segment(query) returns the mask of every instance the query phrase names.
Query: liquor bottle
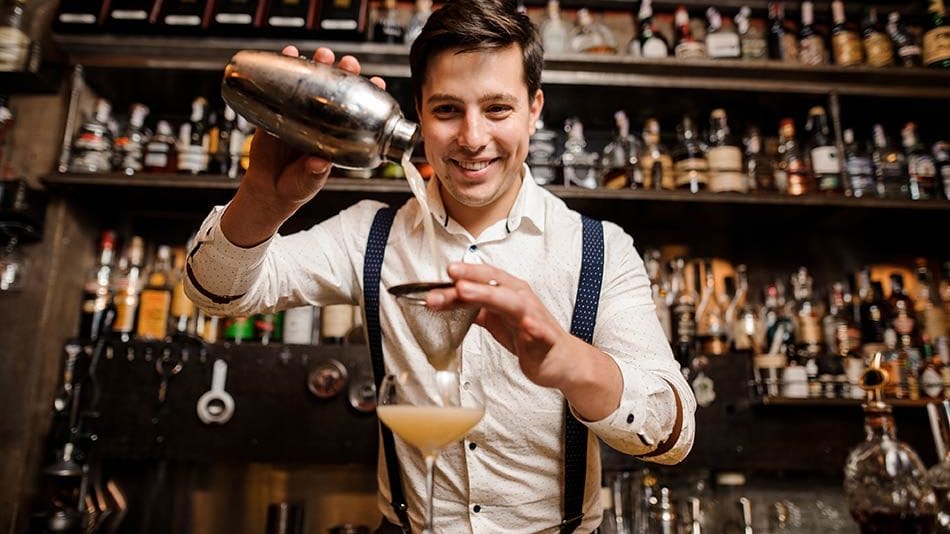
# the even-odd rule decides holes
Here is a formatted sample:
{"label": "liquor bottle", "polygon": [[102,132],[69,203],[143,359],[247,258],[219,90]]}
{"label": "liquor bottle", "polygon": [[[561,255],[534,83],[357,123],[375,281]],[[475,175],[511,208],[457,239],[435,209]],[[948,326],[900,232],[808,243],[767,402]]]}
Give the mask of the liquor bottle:
{"label": "liquor bottle", "polygon": [[147,282],[139,296],[138,318],[136,331],[138,336],[145,339],[160,340],[164,339],[168,333],[169,319],[171,315],[171,304],[173,287],[172,260],[170,247],[166,245],[160,245],[157,249],[156,256],[147,277]]}
{"label": "liquor bottle", "polygon": [[659,122],[654,118],[648,118],[645,122],[643,130],[644,147],[641,159],[641,166],[644,177],[644,187],[648,189],[664,189],[671,190],[675,189],[672,159],[668,150],[661,143]]}
{"label": "liquor bottle", "polygon": [[103,3],[107,10],[102,25],[105,30],[111,33],[129,33],[138,34],[145,33],[152,29],[151,18],[155,5],[155,0],[113,0]]}
{"label": "liquor bottle", "polygon": [[702,59],[707,57],[705,44],[697,40],[694,36],[691,28],[689,15],[685,6],[680,5],[676,10],[674,20],[676,31],[676,43],[674,49],[674,56],[681,59]]}
{"label": "liquor bottle", "polygon": [[639,23],[635,12],[631,11],[631,37],[623,51],[628,56],[637,58],[642,57],[641,42],[639,32]]}
{"label": "liquor bottle", "polygon": [[[939,287],[939,294],[943,307],[943,312],[946,322],[950,323],[950,260],[943,262],[942,269],[942,275]],[[950,330],[950,324],[947,324],[947,329]]]}
{"label": "liquor bottle", "polygon": [[861,331],[861,341],[863,346],[870,351],[880,348],[884,342],[884,336],[889,321],[887,304],[883,299],[883,292],[880,282],[870,280],[869,271],[865,268],[860,273],[859,283],[861,283],[861,303],[859,308]]}
{"label": "liquor bottle", "polygon": [[799,348],[799,352],[810,358],[816,357],[823,351],[822,316],[821,311],[813,298],[813,281],[805,267],[800,267],[792,277],[792,285],[794,289],[795,307],[797,326],[796,334]]}
{"label": "liquor bottle", "polygon": [[950,23],[947,19],[944,0],[930,0],[928,11],[928,21],[927,28],[923,38],[923,64],[929,68],[950,69]]}
{"label": "liquor bottle", "polygon": [[[432,0],[416,0],[414,12],[410,19],[406,32],[405,39],[406,44],[412,44],[421,32],[424,26],[432,12]],[[566,28],[564,28],[564,41],[566,41]],[[544,46],[546,51],[548,50],[546,41],[544,41]],[[562,51],[564,46],[562,43]]]}
{"label": "liquor bottle", "polygon": [[731,314],[733,318],[733,323],[731,331],[733,346],[736,351],[751,351],[755,354],[760,353],[765,334],[762,323],[749,297],[749,286],[746,266],[739,264],[737,268],[737,286],[736,295],[727,310],[727,323]]}
{"label": "liquor bottle", "polygon": [[783,119],[780,123],[779,135],[778,159],[775,168],[775,180],[777,189],[787,194],[797,196],[812,192],[812,187],[808,165],[802,154],[795,136],[795,128],[793,119]]}
{"label": "liquor bottle", "polygon": [[265,0],[214,0],[209,28],[211,32],[224,35],[250,35],[256,28],[261,28],[264,16]]}
{"label": "liquor bottle", "polygon": [[896,11],[892,11],[889,15],[886,27],[886,31],[893,42],[899,59],[902,66],[907,67],[917,67],[922,65],[922,50],[915,34],[909,31],[900,21],[900,13]]}
{"label": "liquor bottle", "polygon": [[136,319],[138,315],[139,297],[144,285],[144,275],[143,271],[144,257],[144,243],[141,237],[133,236],[129,244],[126,255],[120,262],[119,275],[115,282],[115,297],[116,315],[112,330],[119,335],[122,342],[126,343],[130,341],[135,331]]}
{"label": "liquor bottle", "polygon": [[568,32],[567,27],[561,16],[559,0],[548,0],[546,16],[541,27],[541,36],[545,54],[560,54],[568,51]]}
{"label": "liquor bottle", "polygon": [[939,356],[933,352],[932,346],[926,345],[924,351],[924,359],[918,380],[921,392],[926,398],[933,399],[942,399],[944,396],[943,377],[942,379],[944,365]]}
{"label": "liquor bottle", "polygon": [[535,130],[529,140],[527,162],[535,182],[541,185],[552,184],[556,179],[556,162],[555,153],[557,152],[556,143],[557,134],[552,130],[546,128],[543,120],[539,117],[535,124]]}
{"label": "liquor bottle", "polygon": [[644,252],[644,263],[647,274],[651,282],[651,287],[652,297],[659,322],[668,340],[673,341],[671,313],[667,301],[668,291],[666,283],[663,276],[663,271],[660,252],[655,249],[651,249]]}
{"label": "liquor bottle", "polygon": [[719,11],[713,7],[708,7],[706,13],[708,24],[705,42],[707,57],[715,59],[732,59],[741,57],[742,53],[739,35],[732,26],[723,26],[723,19]]}
{"label": "liquor bottle", "polygon": [[810,164],[815,183],[815,190],[820,193],[833,194],[839,194],[843,192],[843,182],[841,178],[840,163],[838,151],[828,123],[828,118],[823,107],[817,105],[809,110],[806,131],[810,133],[809,148]]}
{"label": "liquor bottle", "polygon": [[100,22],[105,18],[109,3],[89,0],[61,0],[52,25],[53,30],[60,33],[87,33],[101,30]]}
{"label": "liquor bottle", "polygon": [[829,305],[828,312],[822,321],[827,352],[845,358],[849,357],[853,354],[860,354],[861,331],[858,325],[854,320],[850,307],[846,304],[846,298],[844,286],[841,282],[834,282],[829,297]]}
{"label": "liquor bottle", "polygon": [[862,23],[862,36],[866,57],[867,65],[874,67],[883,67],[892,65],[894,61],[892,44],[889,38],[881,29],[878,20],[876,8],[872,7],[867,7],[865,17]]}
{"label": "liquor bottle", "polygon": [[230,106],[225,105],[221,118],[213,128],[209,132],[209,136],[214,142],[210,143],[208,172],[212,174],[227,174],[231,165],[231,137],[236,132],[237,126],[237,118],[236,114]]}
{"label": "liquor bottle", "polygon": [[319,15],[318,34],[321,39],[336,40],[361,41],[365,39],[368,4],[368,0],[314,0],[322,3],[318,11]]}
{"label": "liquor bottle", "polygon": [[735,25],[739,35],[741,53],[741,57],[746,60],[763,60],[768,58],[768,44],[760,28],[751,24],[750,18],[751,14],[751,9],[747,6],[743,6],[734,18]]}
{"label": "liquor bottle", "polygon": [[113,231],[107,230],[102,233],[99,245],[99,257],[98,262],[84,282],[79,337],[86,340],[95,341],[100,335],[107,312],[113,308],[113,289],[112,280],[114,272],[115,246],[116,235]]}
{"label": "liquor bottle", "polygon": [[934,160],[923,144],[919,142],[916,131],[916,123],[908,122],[902,130],[902,142],[906,156],[909,181],[909,189],[910,197],[914,200],[927,200],[937,198],[937,188],[936,165]]}
{"label": "liquor bottle", "polygon": [[148,141],[144,158],[144,167],[147,172],[166,173],[171,173],[177,171],[177,153],[176,140],[173,135],[171,125],[166,121],[162,120],[157,123],[155,134]]}
{"label": "liquor bottle", "polygon": [[800,32],[799,57],[799,62],[806,65],[822,65],[827,63],[826,55],[827,55],[823,37],[817,31],[813,26],[814,18],[814,8],[813,3],[809,0],[804,0],[801,5],[802,26]]}
{"label": "liquor bottle", "polygon": [[35,53],[31,59],[32,41],[29,35],[25,17],[26,5],[26,0],[8,0],[0,4],[0,71],[21,71],[30,69],[38,65],[40,58]]}
{"label": "liquor bottle", "polygon": [[720,303],[715,286],[715,278],[711,261],[707,260],[703,262],[702,290],[699,303],[696,309],[696,334],[702,353],[708,356],[725,354],[728,348],[729,333],[725,316],[725,312]]}
{"label": "liquor bottle", "polygon": [[353,315],[352,306],[348,304],[325,305],[321,310],[320,319],[320,343],[330,345],[343,345],[353,325]]}
{"label": "liquor bottle", "polygon": [[250,317],[244,316],[237,316],[235,317],[229,317],[225,319],[224,332],[224,338],[233,343],[239,345],[246,341],[251,341],[255,338],[254,325]]}
{"label": "liquor bottle", "polygon": [[860,39],[856,31],[852,30],[846,22],[844,4],[842,0],[835,0],[832,2],[833,26],[831,32],[832,47],[835,64],[844,67],[858,65],[863,62],[863,51]]}
{"label": "liquor bottle", "polygon": [[565,123],[564,129],[568,134],[560,160],[564,176],[564,186],[574,185],[590,189],[596,189],[597,185],[596,165],[599,158],[596,153],[585,151],[586,141],[584,134],[583,125],[578,118],[570,118]]}
{"label": "liquor bottle", "polygon": [[302,344],[309,345],[314,342],[314,330],[315,308],[311,306],[300,307],[289,309],[284,312],[283,341],[289,344]]}
{"label": "liquor bottle", "polygon": [[775,187],[774,175],[771,163],[767,157],[762,153],[762,146],[761,137],[758,127],[750,126],[747,130],[743,140],[745,150],[744,161],[745,180],[749,189],[761,192],[775,192]]}
{"label": "liquor bottle", "polygon": [[207,343],[214,343],[218,342],[222,331],[222,326],[225,321],[218,316],[206,314],[203,310],[198,309],[196,317],[196,335]]}
{"label": "liquor bottle", "polygon": [[785,19],[785,15],[784,2],[769,2],[768,7],[769,18],[768,39],[769,58],[786,62],[798,62],[799,50],[798,40],[795,32],[793,28],[789,27]]}
{"label": "liquor bottle", "polygon": [[283,313],[262,313],[253,315],[251,320],[254,330],[254,339],[259,343],[263,345],[268,345],[271,343],[277,343],[281,342],[283,333],[282,323]]}
{"label": "liquor bottle", "polygon": [[186,258],[186,250],[192,250],[191,242],[184,248],[177,248],[173,250],[174,265],[171,274],[173,287],[170,308],[170,327],[173,332],[196,335],[196,308],[193,302],[187,297],[184,287],[184,273]]}
{"label": "liquor bottle", "polygon": [[259,0],[266,5],[263,21],[264,33],[273,36],[309,35],[316,25],[317,14],[321,0]]}
{"label": "liquor bottle", "polygon": [[764,321],[765,331],[764,346],[770,354],[785,354],[788,358],[790,363],[800,364],[796,347],[796,332],[797,328],[795,318],[791,315],[789,307],[784,295],[784,287],[779,280],[768,284],[764,291],[764,305],[762,315]]}
{"label": "liquor bottle", "polygon": [[873,135],[874,149],[872,153],[872,160],[874,164],[878,195],[883,198],[909,198],[909,182],[907,174],[906,159],[902,152],[893,147],[880,124],[875,124],[873,128]]}
{"label": "liquor bottle", "polygon": [[207,122],[208,102],[202,97],[197,97],[192,104],[192,109],[189,121],[182,124],[179,131],[178,144],[178,171],[194,174],[208,172],[210,142],[209,127]]}
{"label": "liquor bottle", "polygon": [[696,313],[697,297],[691,285],[687,283],[685,275],[685,259],[678,258],[673,261],[673,284],[676,288],[672,301],[671,312],[672,331],[674,340],[674,354],[682,369],[688,369],[693,356],[693,351],[696,334]]}
{"label": "liquor bottle", "polygon": [[186,34],[199,34],[208,29],[211,17],[211,10],[214,4],[214,0],[163,0],[158,10],[158,14],[153,21],[163,33]]}
{"label": "liquor bottle", "polygon": [[638,16],[640,23],[640,33],[641,53],[644,58],[662,58],[668,56],[670,47],[665,37],[654,28],[652,5],[652,0],[642,0],[639,11]]}
{"label": "liquor bottle", "polygon": [[112,170],[113,148],[113,134],[109,127],[109,123],[111,115],[111,105],[107,100],[100,98],[96,103],[94,115],[82,124],[72,144],[71,159],[69,166],[69,171],[75,173],[107,173]]}
{"label": "liquor bottle", "polygon": [[854,131],[846,128],[843,133],[845,157],[845,165],[848,181],[846,190],[857,199],[876,195],[877,191],[872,160],[864,144],[855,142]]}
{"label": "liquor bottle", "polygon": [[373,30],[373,41],[381,43],[400,44],[404,42],[405,38],[405,29],[401,23],[399,17],[399,11],[395,0],[385,0]]}
{"label": "liquor bottle", "polygon": [[716,109],[711,112],[710,119],[710,132],[708,146],[706,154],[709,170],[709,191],[714,192],[738,192],[743,193],[748,191],[748,183],[743,172],[742,153],[734,136],[731,134],[725,110],[721,109]]}
{"label": "liquor bottle", "polygon": [[889,324],[898,336],[898,342],[901,347],[919,347],[919,332],[914,303],[910,297],[904,293],[904,284],[903,275],[897,271],[890,274],[891,288],[891,293],[887,300],[889,312]]}
{"label": "liquor bottle", "polygon": [[595,21],[587,8],[580,8],[577,13],[577,23],[571,32],[570,41],[571,48],[574,52],[592,54],[615,54],[618,49],[617,41],[611,31],[604,25]]}
{"label": "liquor bottle", "polygon": [[941,198],[950,200],[950,144],[945,141],[937,141],[932,148],[932,152],[937,170],[938,182],[942,190]]}
{"label": "liquor bottle", "polygon": [[[861,386],[867,393],[863,407],[865,414],[864,426],[867,437],[850,451],[845,466],[845,488],[850,514],[858,522],[861,532],[935,532],[937,501],[928,480],[926,468],[912,448],[898,439],[891,407],[882,401],[882,383],[887,380],[887,372],[882,372],[880,357],[874,357],[863,377]],[[881,460],[890,457],[902,459],[894,462]]]}
{"label": "liquor bottle", "polygon": [[946,326],[946,319],[942,307],[934,302],[934,294],[933,281],[927,268],[925,260],[918,260],[917,275],[917,291],[915,301],[915,314],[921,324],[920,328],[923,345],[933,350],[940,338],[947,335]]}
{"label": "liquor bottle", "polygon": [[129,122],[121,135],[116,138],[114,145],[116,160],[115,169],[127,175],[131,175],[143,170],[144,162],[145,146],[151,136],[150,132],[144,128],[144,121],[150,110],[143,104],[135,103],[131,106]]}
{"label": "liquor bottle", "polygon": [[677,127],[678,144],[674,147],[672,154],[674,174],[674,184],[677,189],[687,189],[694,193],[708,188],[709,182],[709,165],[705,155],[705,148],[699,140],[692,118],[688,116],[684,116],[681,122]]}
{"label": "liquor bottle", "polygon": [[602,184],[607,189],[621,189],[626,188],[641,189],[645,187],[644,178],[639,159],[640,149],[640,142],[630,133],[629,120],[625,112],[617,111],[614,115],[617,132],[615,138],[604,148],[601,159],[601,168],[603,173]]}

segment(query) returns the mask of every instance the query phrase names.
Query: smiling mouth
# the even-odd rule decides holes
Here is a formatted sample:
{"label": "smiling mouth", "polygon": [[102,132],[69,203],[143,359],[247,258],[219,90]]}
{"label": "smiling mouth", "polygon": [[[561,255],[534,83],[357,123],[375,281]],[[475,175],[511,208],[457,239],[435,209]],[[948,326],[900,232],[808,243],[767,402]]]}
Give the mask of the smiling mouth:
{"label": "smiling mouth", "polygon": [[495,159],[479,161],[462,161],[453,159],[452,162],[463,170],[476,172],[482,170],[486,168],[494,162],[497,158]]}

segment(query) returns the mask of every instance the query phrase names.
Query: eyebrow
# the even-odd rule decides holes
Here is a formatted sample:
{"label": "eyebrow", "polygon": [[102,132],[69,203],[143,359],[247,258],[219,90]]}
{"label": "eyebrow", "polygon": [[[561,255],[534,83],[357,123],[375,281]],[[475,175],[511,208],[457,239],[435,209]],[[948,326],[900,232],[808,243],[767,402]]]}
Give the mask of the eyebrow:
{"label": "eyebrow", "polygon": [[[512,102],[517,102],[517,97],[509,93],[492,93],[479,98],[478,102],[481,103],[497,101]],[[434,94],[429,97],[426,102],[428,104],[439,102],[461,102],[460,98],[447,94]]]}

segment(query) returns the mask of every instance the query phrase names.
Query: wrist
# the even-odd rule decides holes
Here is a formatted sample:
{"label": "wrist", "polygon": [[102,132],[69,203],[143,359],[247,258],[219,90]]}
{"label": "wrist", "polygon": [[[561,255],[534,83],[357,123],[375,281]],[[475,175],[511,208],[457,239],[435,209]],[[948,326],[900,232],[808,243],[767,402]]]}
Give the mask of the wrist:
{"label": "wrist", "polygon": [[233,245],[244,248],[251,248],[260,244],[267,240],[276,233],[279,228],[295,211],[297,207],[283,206],[277,202],[269,201],[265,195],[259,195],[243,182],[222,215],[220,223],[222,233]]}
{"label": "wrist", "polygon": [[589,344],[573,336],[569,336],[573,341],[555,349],[568,351],[562,355],[575,363],[567,367],[558,388],[577,413],[587,421],[596,421],[604,418],[619,407],[620,394],[623,387],[623,378],[619,367],[612,357]]}

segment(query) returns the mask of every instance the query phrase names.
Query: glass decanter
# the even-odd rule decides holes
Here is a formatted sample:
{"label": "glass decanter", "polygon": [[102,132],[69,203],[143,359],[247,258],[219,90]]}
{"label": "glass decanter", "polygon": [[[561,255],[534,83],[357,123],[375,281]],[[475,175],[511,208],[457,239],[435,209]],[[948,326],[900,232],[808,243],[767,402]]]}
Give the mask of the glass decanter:
{"label": "glass decanter", "polygon": [[943,533],[950,533],[950,400],[944,400],[939,405],[932,403],[927,405],[937,453],[941,461],[930,469],[928,473],[928,479],[937,499],[937,509],[936,532]]}
{"label": "glass decanter", "polygon": [[891,407],[882,401],[883,388],[888,379],[888,372],[881,368],[881,353],[876,353],[862,378],[860,387],[866,391],[868,401],[864,404],[866,440],[851,450],[845,465],[845,487],[850,513],[859,525],[862,534],[893,533],[935,533],[937,510],[936,497],[927,479],[926,468],[913,449],[896,438],[896,430]]}

